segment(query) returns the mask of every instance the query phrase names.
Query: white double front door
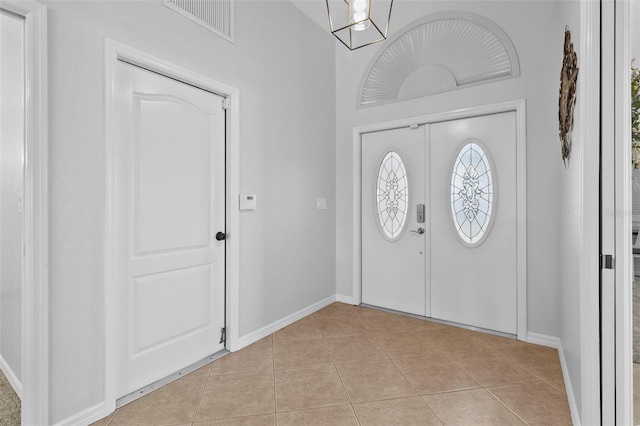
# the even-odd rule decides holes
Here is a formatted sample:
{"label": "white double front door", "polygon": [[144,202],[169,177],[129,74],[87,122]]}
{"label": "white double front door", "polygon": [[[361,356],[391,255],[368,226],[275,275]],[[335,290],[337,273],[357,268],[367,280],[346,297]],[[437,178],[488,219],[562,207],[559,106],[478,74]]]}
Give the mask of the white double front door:
{"label": "white double front door", "polygon": [[225,117],[222,97],[127,63],[119,62],[117,75],[118,143],[113,148],[117,162],[113,183],[116,187],[115,248],[115,289],[119,303],[117,323],[118,330],[117,397],[124,396],[171,374],[224,348],[220,333],[225,323],[225,241],[216,239],[216,232],[225,232]]}
{"label": "white double front door", "polygon": [[495,114],[362,134],[362,303],[510,334],[517,334],[517,287],[516,112]]}

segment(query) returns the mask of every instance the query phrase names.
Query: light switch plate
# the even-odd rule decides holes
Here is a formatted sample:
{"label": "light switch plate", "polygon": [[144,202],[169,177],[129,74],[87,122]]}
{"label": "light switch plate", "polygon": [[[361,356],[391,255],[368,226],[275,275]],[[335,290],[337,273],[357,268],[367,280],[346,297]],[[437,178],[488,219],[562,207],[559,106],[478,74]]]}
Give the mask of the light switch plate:
{"label": "light switch plate", "polygon": [[256,194],[240,194],[240,210],[256,210],[257,206]]}
{"label": "light switch plate", "polygon": [[317,210],[325,210],[327,207],[326,198],[317,198]]}

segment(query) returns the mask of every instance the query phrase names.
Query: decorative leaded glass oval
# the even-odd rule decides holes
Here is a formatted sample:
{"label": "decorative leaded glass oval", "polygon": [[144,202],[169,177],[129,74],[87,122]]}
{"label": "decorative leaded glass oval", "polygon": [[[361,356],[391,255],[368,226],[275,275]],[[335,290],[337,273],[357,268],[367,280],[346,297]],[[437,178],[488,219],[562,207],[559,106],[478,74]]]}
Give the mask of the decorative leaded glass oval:
{"label": "decorative leaded glass oval", "polygon": [[461,239],[468,245],[477,245],[483,238],[491,221],[493,202],[493,177],[489,159],[483,149],[477,143],[471,142],[464,145],[460,150],[454,163],[451,175],[451,209],[454,225]]}
{"label": "decorative leaded glass oval", "polygon": [[393,240],[397,239],[400,235],[404,227],[408,211],[408,199],[409,193],[407,173],[403,162],[398,153],[391,151],[384,156],[379,169],[377,177],[376,192],[377,214],[381,229],[386,238]]}

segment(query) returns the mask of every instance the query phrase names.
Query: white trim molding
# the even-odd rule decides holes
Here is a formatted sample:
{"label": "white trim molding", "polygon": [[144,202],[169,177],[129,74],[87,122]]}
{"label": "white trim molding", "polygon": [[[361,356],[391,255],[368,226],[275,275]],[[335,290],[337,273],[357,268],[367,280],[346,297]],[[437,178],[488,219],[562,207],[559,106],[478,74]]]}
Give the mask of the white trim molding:
{"label": "white trim molding", "polygon": [[336,294],[335,301],[338,302],[353,305],[357,305],[357,304],[352,296],[347,296],[339,294]]}
{"label": "white trim molding", "polygon": [[105,417],[103,413],[105,412],[105,403],[99,403],[56,423],[54,426],[81,426],[90,425]]}
{"label": "white trim molding", "polygon": [[336,295],[332,295],[320,301],[298,311],[290,315],[243,336],[239,338],[235,350],[239,350],[268,336],[280,330],[289,325],[306,317],[331,304],[336,301]]}
{"label": "white trim molding", "polygon": [[361,289],[362,272],[361,267],[361,213],[361,142],[362,134],[366,133],[410,126],[416,124],[430,124],[445,121],[513,111],[516,113],[516,142],[517,198],[516,202],[517,218],[517,336],[519,340],[527,341],[527,264],[526,169],[526,103],[523,99],[501,103],[397,120],[393,121],[360,126],[353,129],[353,159],[352,168],[353,190],[352,243],[353,248],[352,257],[352,297],[351,304],[360,304],[362,300]]}
{"label": "white trim molding", "polygon": [[556,338],[551,339],[557,339],[557,346],[559,358],[565,386],[565,389],[571,414],[572,422],[574,426],[581,426],[580,418],[573,389],[568,371],[566,360],[561,340]]}
{"label": "white trim molding", "polygon": [[105,245],[105,273],[104,280],[105,302],[105,395],[103,418],[115,410],[117,396],[116,392],[115,373],[117,367],[116,352],[118,335],[115,325],[117,303],[113,289],[115,252],[116,248],[113,241],[116,193],[116,170],[114,142],[117,132],[116,86],[117,82],[117,63],[121,60],[220,95],[229,99],[230,106],[226,111],[226,287],[226,310],[227,348],[233,351],[239,349],[239,215],[237,204],[239,188],[239,90],[233,87],[168,62],[123,44],[107,38],[104,45],[105,73],[105,144],[106,166],[106,211],[104,235]]}
{"label": "white trim molding", "polygon": [[25,23],[25,81],[27,89],[25,99],[25,155],[24,208],[23,212],[25,249],[22,300],[22,424],[49,424],[49,333],[48,236],[48,126],[47,9],[44,5],[32,0],[2,0],[0,8],[24,17]]}
{"label": "white trim molding", "polygon": [[0,354],[0,369],[12,387],[19,398],[22,399],[22,385],[12,369],[9,366],[3,357]]}
{"label": "white trim molding", "polygon": [[556,349],[560,349],[559,348],[561,344],[559,337],[550,336],[532,332],[528,332],[526,341],[529,343],[548,347]]}
{"label": "white trim molding", "polygon": [[573,424],[579,426],[580,424],[580,419],[573,389],[567,367],[567,365],[561,339],[557,337],[530,332],[527,332],[527,342],[530,343],[557,349],[562,371],[564,382]]}
{"label": "white trim molding", "polygon": [[630,22],[631,10],[630,1],[617,1],[615,9],[615,77],[614,99],[615,105],[614,129],[615,135],[615,209],[617,213],[615,217],[615,251],[616,255],[615,286],[616,290],[615,299],[615,384],[615,402],[616,424],[630,424],[634,423],[633,404],[634,399],[633,378],[633,320],[632,316],[633,286],[633,258],[631,242],[632,228],[632,185],[631,136],[631,97],[630,76],[631,52]]}
{"label": "white trim molding", "polygon": [[[580,73],[578,83],[580,93],[578,97],[579,129],[582,158],[575,158],[582,163],[581,195],[582,205],[581,232],[582,246],[579,269],[580,295],[580,318],[572,320],[578,320],[580,325],[580,381],[581,411],[573,416],[574,424],[601,424],[600,317],[600,274],[599,267],[600,239],[599,231],[600,227],[600,176],[597,172],[600,168],[600,15],[601,1],[580,1],[580,26],[579,47]],[[572,385],[567,376],[565,376],[565,383]]]}

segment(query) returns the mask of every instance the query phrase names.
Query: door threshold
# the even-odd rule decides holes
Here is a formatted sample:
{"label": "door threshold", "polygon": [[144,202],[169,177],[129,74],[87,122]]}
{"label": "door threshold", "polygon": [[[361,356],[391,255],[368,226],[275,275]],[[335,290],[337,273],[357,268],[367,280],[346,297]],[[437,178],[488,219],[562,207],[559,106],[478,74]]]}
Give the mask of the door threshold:
{"label": "door threshold", "polygon": [[116,408],[119,408],[145,395],[183,377],[204,366],[217,360],[231,352],[227,349],[223,349],[172,374],[120,398],[116,402]]}
{"label": "door threshold", "polygon": [[511,339],[518,340],[516,335],[483,328],[468,325],[434,318],[408,313],[366,304],[360,304],[360,306],[384,312],[396,314],[412,318],[446,325],[483,333]]}

